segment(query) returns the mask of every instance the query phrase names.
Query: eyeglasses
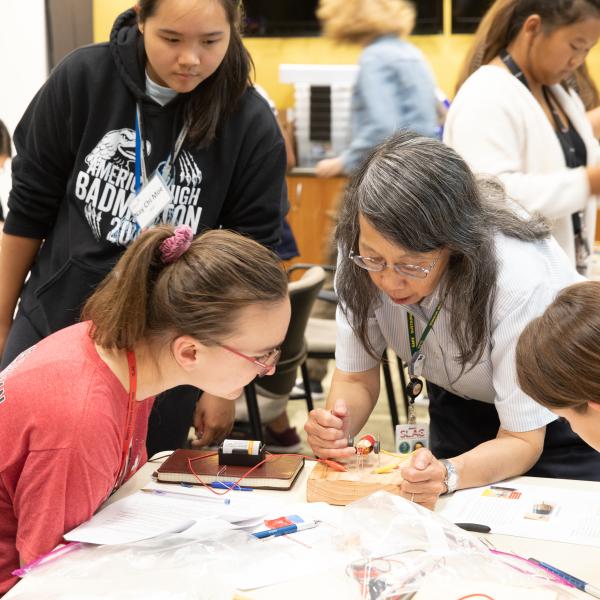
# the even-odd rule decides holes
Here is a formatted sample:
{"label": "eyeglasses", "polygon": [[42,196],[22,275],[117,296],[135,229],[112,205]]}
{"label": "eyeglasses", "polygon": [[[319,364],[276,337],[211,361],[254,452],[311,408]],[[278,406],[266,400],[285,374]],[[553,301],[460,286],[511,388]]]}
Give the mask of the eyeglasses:
{"label": "eyeglasses", "polygon": [[276,348],[262,356],[255,358],[242,353],[226,345],[220,344],[221,347],[234,354],[245,359],[259,367],[258,377],[263,377],[277,365],[281,354],[281,348]]}
{"label": "eyeglasses", "polygon": [[378,259],[360,256],[353,251],[351,251],[348,258],[354,262],[358,267],[371,272],[381,272],[388,268],[392,268],[396,273],[414,278],[423,279],[429,275],[441,257],[441,253],[426,267],[405,263],[397,263],[389,266],[385,261]]}

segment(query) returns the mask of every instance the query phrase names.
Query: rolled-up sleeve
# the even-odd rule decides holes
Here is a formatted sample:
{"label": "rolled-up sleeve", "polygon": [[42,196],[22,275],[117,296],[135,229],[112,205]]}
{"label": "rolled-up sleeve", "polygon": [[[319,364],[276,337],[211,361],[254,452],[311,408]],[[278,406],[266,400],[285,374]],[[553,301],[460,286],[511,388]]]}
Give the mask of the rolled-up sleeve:
{"label": "rolled-up sleeve", "polygon": [[[340,306],[338,306],[336,314],[336,367],[347,372],[361,372],[366,371],[376,366],[380,362],[369,354],[354,332],[348,320]],[[387,345],[375,316],[369,318],[368,327],[368,337],[373,347],[379,355],[382,355]]]}

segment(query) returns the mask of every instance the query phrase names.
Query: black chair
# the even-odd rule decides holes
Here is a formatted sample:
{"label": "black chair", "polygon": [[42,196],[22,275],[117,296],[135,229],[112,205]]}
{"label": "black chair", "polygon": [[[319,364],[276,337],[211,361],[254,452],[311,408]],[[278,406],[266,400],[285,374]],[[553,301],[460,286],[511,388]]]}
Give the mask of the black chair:
{"label": "black chair", "polygon": [[[313,409],[313,405],[308,384],[308,372],[306,367],[307,347],[305,340],[305,330],[314,303],[325,280],[325,270],[317,265],[306,270],[301,279],[289,284],[289,293],[291,305],[291,320],[286,336],[281,348],[281,357],[274,374],[260,379],[260,387],[270,393],[278,395],[289,395],[295,384],[298,368],[301,368],[304,385],[308,392],[304,397],[309,411]],[[246,402],[252,439],[263,440],[262,426],[256,392],[256,379],[245,387]]]}

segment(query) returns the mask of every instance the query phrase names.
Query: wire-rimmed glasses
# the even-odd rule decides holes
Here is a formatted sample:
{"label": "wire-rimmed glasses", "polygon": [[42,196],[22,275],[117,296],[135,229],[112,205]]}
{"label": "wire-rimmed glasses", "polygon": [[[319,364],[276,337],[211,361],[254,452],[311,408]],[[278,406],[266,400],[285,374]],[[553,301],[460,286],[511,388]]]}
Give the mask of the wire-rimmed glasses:
{"label": "wire-rimmed glasses", "polygon": [[358,267],[371,272],[382,272],[387,268],[391,268],[398,274],[414,278],[423,279],[429,275],[441,257],[441,252],[427,267],[406,263],[396,263],[392,265],[388,265],[385,261],[359,255],[351,251],[348,258],[354,262]]}

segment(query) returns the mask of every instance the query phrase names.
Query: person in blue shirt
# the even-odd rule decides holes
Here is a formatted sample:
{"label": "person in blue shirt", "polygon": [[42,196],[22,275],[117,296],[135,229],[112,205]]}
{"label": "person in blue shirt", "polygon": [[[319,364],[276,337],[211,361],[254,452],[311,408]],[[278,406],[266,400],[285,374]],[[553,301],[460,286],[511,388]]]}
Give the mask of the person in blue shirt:
{"label": "person in blue shirt", "polygon": [[352,99],[352,138],[350,146],[338,157],[321,160],[315,168],[318,177],[330,177],[354,171],[375,147],[401,129],[408,129],[429,137],[437,137],[439,129],[435,91],[435,82],[431,71],[420,51],[405,39],[411,32],[415,23],[416,13],[413,4],[404,0],[321,0],[317,13],[326,36],[340,43],[357,43],[364,46],[359,62],[359,72]]}

